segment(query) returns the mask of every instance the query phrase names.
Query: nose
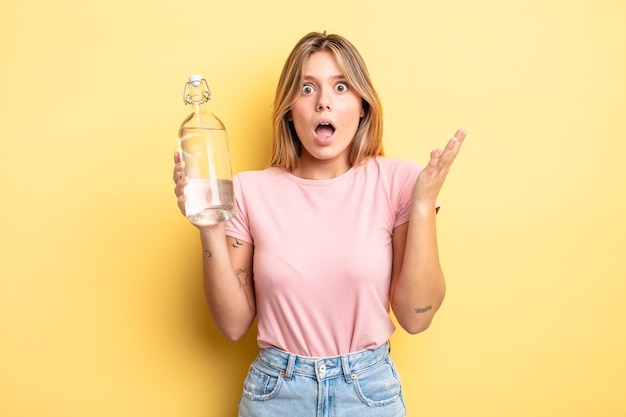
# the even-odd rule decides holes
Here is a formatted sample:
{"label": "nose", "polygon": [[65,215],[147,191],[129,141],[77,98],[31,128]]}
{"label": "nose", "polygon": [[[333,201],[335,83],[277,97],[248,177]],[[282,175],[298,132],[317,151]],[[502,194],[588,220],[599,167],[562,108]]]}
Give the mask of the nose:
{"label": "nose", "polygon": [[332,108],[330,99],[327,94],[323,91],[322,91],[319,96],[319,97],[317,105],[317,110],[320,111],[329,110],[327,111],[332,111]]}

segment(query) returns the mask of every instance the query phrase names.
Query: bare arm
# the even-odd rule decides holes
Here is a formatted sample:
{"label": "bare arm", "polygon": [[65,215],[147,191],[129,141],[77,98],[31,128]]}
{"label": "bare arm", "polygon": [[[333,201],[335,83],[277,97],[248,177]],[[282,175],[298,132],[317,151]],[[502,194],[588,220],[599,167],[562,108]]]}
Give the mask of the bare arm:
{"label": "bare arm", "polygon": [[[236,340],[242,337],[248,330],[253,321],[256,314],[256,307],[252,273],[253,245],[225,235],[224,223],[212,226],[199,227],[203,258],[203,276],[205,297],[211,314],[220,332],[230,340]],[[188,180],[184,177],[184,163],[177,152],[174,156],[175,164],[173,178],[176,184],[175,193],[178,199],[178,205],[181,212],[185,214],[185,196],[183,192]]]}
{"label": "bare arm", "polygon": [[256,309],[252,272],[252,265],[253,245],[234,238],[225,236],[223,223],[216,226],[201,229],[200,233],[203,253],[203,272],[205,297],[212,316],[220,332],[230,340],[238,340],[248,331],[255,317]]}
{"label": "bare arm", "polygon": [[449,142],[445,149],[432,151],[429,163],[420,174],[415,184],[412,196],[412,205],[409,223],[396,227],[393,238],[393,259],[392,280],[390,296],[393,310],[400,325],[408,332],[414,334],[427,329],[443,301],[445,293],[445,282],[439,259],[436,228],[436,212],[435,207],[438,194],[465,137],[465,130],[459,130]]}
{"label": "bare arm", "polygon": [[415,210],[411,212],[411,218],[409,222],[395,228],[393,237],[394,265],[392,276],[391,302],[393,310],[399,323],[407,332],[414,334],[427,329],[443,301],[445,293],[445,281],[439,261],[433,207],[433,214],[421,214]]}

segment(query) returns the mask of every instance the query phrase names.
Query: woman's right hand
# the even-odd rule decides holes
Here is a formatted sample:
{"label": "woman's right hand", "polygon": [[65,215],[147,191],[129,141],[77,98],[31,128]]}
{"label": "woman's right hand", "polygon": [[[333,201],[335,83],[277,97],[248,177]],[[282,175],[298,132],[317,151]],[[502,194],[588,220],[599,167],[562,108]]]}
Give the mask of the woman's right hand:
{"label": "woman's right hand", "polygon": [[184,162],[180,156],[180,154],[178,151],[174,153],[174,160],[175,164],[173,172],[173,180],[176,185],[174,191],[177,198],[178,207],[183,215],[185,215],[185,205],[186,197],[184,193],[184,189],[188,183],[188,181],[184,173]]}

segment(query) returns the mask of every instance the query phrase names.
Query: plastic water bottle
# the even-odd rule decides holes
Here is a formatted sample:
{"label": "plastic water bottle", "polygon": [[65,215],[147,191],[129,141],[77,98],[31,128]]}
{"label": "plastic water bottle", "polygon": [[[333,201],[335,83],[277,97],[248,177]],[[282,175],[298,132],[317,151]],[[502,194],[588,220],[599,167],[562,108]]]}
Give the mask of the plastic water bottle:
{"label": "plastic water bottle", "polygon": [[211,97],[210,89],[205,79],[199,75],[192,75],[185,85],[183,97],[185,104],[191,107],[190,115],[180,125],[178,141],[180,154],[185,163],[185,174],[188,179],[188,184],[185,189],[186,201],[185,208],[186,216],[191,223],[200,226],[211,225],[226,221],[232,218],[236,212],[234,200],[230,154],[226,129],[220,120],[208,110],[208,103]]}

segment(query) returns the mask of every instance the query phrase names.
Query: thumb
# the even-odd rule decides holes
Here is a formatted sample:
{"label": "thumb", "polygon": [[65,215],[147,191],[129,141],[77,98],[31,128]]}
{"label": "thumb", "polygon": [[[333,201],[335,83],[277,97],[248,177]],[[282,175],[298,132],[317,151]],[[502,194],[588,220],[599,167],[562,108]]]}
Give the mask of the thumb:
{"label": "thumb", "polygon": [[441,156],[442,152],[443,152],[441,148],[436,148],[438,149],[432,150],[430,156],[431,160],[436,160]]}

